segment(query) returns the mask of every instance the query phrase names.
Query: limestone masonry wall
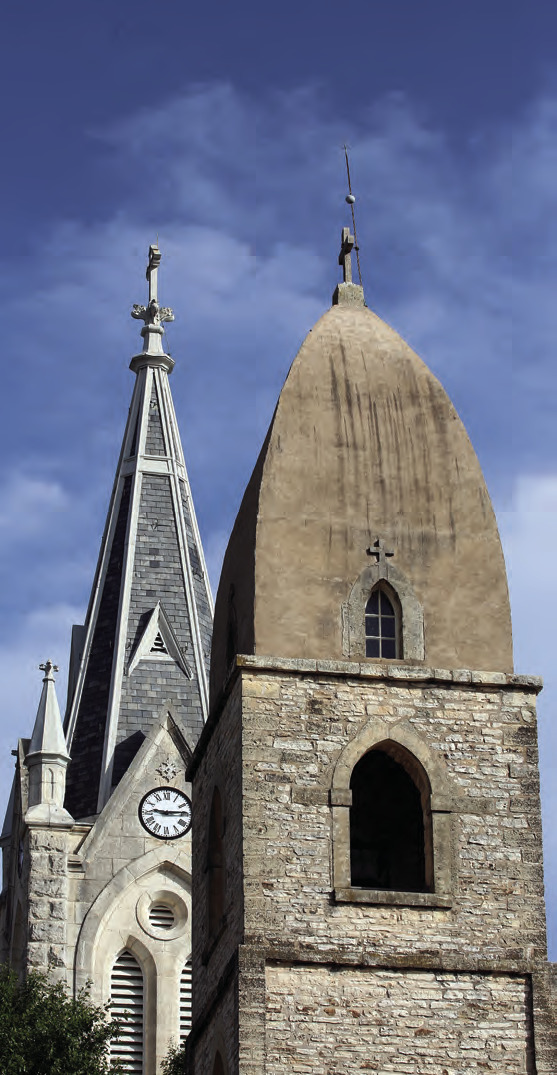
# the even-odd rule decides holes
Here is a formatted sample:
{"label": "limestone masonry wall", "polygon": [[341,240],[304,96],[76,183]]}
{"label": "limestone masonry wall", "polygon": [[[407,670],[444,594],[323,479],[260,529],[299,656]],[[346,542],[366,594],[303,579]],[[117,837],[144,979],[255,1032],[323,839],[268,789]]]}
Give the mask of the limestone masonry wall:
{"label": "limestone masonry wall", "polygon": [[325,967],[272,967],[267,967],[267,1062],[264,1075],[351,1075],[362,1071],[384,1075],[525,1075],[534,1071],[528,1058],[528,1027],[525,979],[521,977],[415,972],[332,970]]}
{"label": "limestone masonry wall", "polygon": [[[449,956],[505,960],[545,956],[542,851],[534,688],[511,689],[460,683],[432,683],[258,673],[243,672],[243,734],[242,745],[246,940],[280,945],[317,946],[325,958],[327,948],[369,954],[380,950],[382,956]],[[332,874],[332,822],[329,795],[337,759],[365,722],[379,722],[378,741],[404,728],[417,735],[444,764],[452,794],[454,846],[452,907],[408,907],[334,902]]]}
{"label": "limestone masonry wall", "polygon": [[[555,1075],[555,1057],[546,940],[535,701],[540,681],[501,673],[447,672],[408,666],[303,661],[241,656],[221,707],[214,710],[190,766],[194,800],[193,857],[199,863],[206,856],[212,790],[218,782],[225,802],[226,912],[222,932],[210,941],[205,923],[207,871],[194,872],[193,914],[195,999],[189,1061],[193,1075],[211,1075],[217,1038],[224,1042],[228,1075],[350,1075],[358,1071],[400,1075]],[[389,738],[414,753],[430,776],[435,856],[442,861],[433,892],[408,894],[351,889],[350,878],[339,886],[337,861],[349,862],[349,827],[338,823],[338,814],[349,817],[350,774],[360,755]]]}
{"label": "limestone masonry wall", "polygon": [[194,991],[194,1022],[202,1017],[208,1005],[213,1002],[216,987],[227,972],[228,965],[243,937],[243,886],[242,799],[241,738],[241,688],[238,682],[229,701],[226,720],[218,723],[210,739],[198,773],[200,794],[193,793],[192,859],[204,865],[207,860],[207,844],[213,789],[218,785],[221,795],[224,817],[224,864],[226,879],[224,918],[220,928],[213,937],[209,937],[207,913],[207,871],[203,868],[193,871],[193,920],[192,924]]}
{"label": "limestone masonry wall", "polygon": [[67,832],[53,832],[46,829],[30,829],[28,840],[28,870],[34,882],[29,887],[27,940],[28,944],[27,962],[29,969],[39,970],[50,974],[54,980],[68,982],[71,978],[71,952],[67,946],[67,923],[69,890],[70,886],[67,869],[67,861],[69,837]]}

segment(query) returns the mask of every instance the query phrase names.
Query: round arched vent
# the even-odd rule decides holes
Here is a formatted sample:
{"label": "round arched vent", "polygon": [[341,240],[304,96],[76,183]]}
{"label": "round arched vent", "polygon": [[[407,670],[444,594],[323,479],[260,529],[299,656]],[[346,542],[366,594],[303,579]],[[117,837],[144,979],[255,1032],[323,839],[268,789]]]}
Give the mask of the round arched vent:
{"label": "round arched vent", "polygon": [[149,921],[152,927],[163,930],[171,930],[175,924],[175,916],[171,907],[161,902],[154,902],[149,909]]}

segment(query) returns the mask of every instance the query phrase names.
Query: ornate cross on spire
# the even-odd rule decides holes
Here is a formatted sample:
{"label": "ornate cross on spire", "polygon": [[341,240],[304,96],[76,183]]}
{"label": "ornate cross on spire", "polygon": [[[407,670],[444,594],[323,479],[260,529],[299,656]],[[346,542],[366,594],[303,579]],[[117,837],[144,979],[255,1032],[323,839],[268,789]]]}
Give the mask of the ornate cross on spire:
{"label": "ornate cross on spire", "polygon": [[342,240],[341,249],[338,260],[343,269],[343,279],[345,283],[352,283],[352,271],[351,252],[355,244],[354,236],[351,235],[349,227],[342,228]]}
{"label": "ornate cross on spire", "polygon": [[[161,253],[157,245],[151,244],[149,250],[149,260],[146,275],[149,285],[149,301],[147,306],[134,304],[131,314],[132,318],[143,320],[147,330],[152,326],[156,327],[162,332],[162,323],[175,321],[173,311],[168,307],[160,307],[158,301],[158,270],[161,259]],[[141,334],[146,334],[144,329]]]}
{"label": "ornate cross on spire", "polygon": [[383,567],[386,566],[386,558],[390,558],[394,556],[394,551],[386,548],[383,539],[377,537],[372,546],[368,547],[366,551],[368,555],[376,557],[377,564]]}
{"label": "ornate cross on spire", "polygon": [[156,303],[158,300],[158,270],[161,259],[161,253],[157,245],[150,245],[148,266],[146,272],[146,278],[149,284],[149,303],[154,300]]}
{"label": "ornate cross on spire", "polygon": [[53,672],[59,672],[59,667],[53,664],[49,658],[46,662],[39,665],[39,670],[43,671],[45,672],[45,676],[43,681],[48,679],[53,680],[54,679]]}

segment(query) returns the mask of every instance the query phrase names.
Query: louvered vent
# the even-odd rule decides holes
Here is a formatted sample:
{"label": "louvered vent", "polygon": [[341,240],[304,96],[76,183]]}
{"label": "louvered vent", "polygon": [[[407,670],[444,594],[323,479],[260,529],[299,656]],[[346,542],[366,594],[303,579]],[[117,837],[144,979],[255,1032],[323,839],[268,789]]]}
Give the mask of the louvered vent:
{"label": "louvered vent", "polygon": [[156,928],[163,930],[168,930],[172,929],[175,923],[174,913],[170,907],[163,903],[153,903],[150,908],[149,913],[149,923]]}
{"label": "louvered vent", "polygon": [[160,632],[158,632],[152,645],[150,653],[158,653],[168,655],[168,650]]}
{"label": "louvered vent", "polygon": [[192,1023],[192,973],[191,960],[188,960],[183,969],[180,980],[180,1042],[184,1041],[187,1037],[190,1031]]}
{"label": "louvered vent", "polygon": [[124,1072],[143,1075],[143,1043],[144,997],[143,973],[137,961],[129,951],[124,950],[115,961],[111,975],[111,1013],[114,1019],[122,1019],[122,1025],[119,1036],[116,1042],[111,1043],[110,1052],[111,1057],[120,1061]]}

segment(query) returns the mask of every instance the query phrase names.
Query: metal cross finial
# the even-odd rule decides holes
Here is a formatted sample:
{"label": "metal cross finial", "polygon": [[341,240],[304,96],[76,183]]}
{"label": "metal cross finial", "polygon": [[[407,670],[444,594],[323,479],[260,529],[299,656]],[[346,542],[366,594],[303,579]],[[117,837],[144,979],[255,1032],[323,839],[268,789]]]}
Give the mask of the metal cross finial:
{"label": "metal cross finial", "polygon": [[349,192],[345,199],[351,210],[354,239],[353,244],[355,248],[357,262],[358,274],[360,286],[362,286],[362,278],[359,253],[359,248],[356,227],[355,210],[354,208],[356,199],[352,191],[351,177],[348,151],[348,147],[345,143],[344,148],[347,176]]}
{"label": "metal cross finial", "polygon": [[46,662],[39,665],[39,670],[44,671],[45,675],[44,679],[52,679],[54,678],[52,674],[54,672],[58,672],[59,668],[56,664],[55,666],[49,658]]}
{"label": "metal cross finial", "polygon": [[338,260],[343,269],[343,279],[345,283],[352,283],[352,273],[351,252],[354,246],[354,237],[350,234],[350,230],[347,226],[342,229],[342,236],[341,249]]}
{"label": "metal cross finial", "polygon": [[375,556],[378,565],[385,566],[386,562],[386,558],[390,558],[394,556],[394,551],[386,548],[383,539],[377,538],[373,543],[373,545],[368,547],[366,551],[368,555]]}

